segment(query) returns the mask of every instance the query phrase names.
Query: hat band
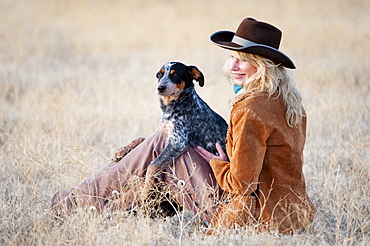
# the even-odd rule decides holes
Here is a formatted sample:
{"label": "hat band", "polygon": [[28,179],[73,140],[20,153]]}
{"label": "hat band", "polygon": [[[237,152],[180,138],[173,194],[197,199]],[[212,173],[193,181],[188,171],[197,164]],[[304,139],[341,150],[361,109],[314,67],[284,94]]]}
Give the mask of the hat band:
{"label": "hat band", "polygon": [[255,46],[264,47],[275,50],[279,52],[281,52],[277,49],[271,46],[263,44],[256,43],[252,41],[250,41],[246,39],[239,37],[235,35],[234,36],[231,42],[232,42],[241,46],[244,48]]}
{"label": "hat band", "polygon": [[257,43],[253,42],[243,38],[239,37],[235,35],[234,36],[232,40],[233,43],[240,45],[244,47],[258,45]]}

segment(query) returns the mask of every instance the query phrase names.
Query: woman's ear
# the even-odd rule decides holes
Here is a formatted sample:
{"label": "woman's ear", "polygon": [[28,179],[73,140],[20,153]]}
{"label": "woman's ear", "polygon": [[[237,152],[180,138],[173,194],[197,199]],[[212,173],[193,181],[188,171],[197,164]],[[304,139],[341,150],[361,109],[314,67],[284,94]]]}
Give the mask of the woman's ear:
{"label": "woman's ear", "polygon": [[198,81],[200,87],[203,87],[204,85],[204,76],[200,70],[195,66],[187,66],[188,70],[188,71],[192,76],[193,79],[197,81]]}

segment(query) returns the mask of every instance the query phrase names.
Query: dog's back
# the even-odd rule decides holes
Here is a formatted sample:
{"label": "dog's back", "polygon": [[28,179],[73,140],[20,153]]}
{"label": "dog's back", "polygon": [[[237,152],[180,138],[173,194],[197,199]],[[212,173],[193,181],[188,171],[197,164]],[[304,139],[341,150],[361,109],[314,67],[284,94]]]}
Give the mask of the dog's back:
{"label": "dog's back", "polygon": [[169,138],[177,138],[182,136],[184,143],[187,139],[187,147],[192,146],[196,146],[198,145],[217,155],[217,151],[215,145],[217,142],[221,144],[225,152],[225,140],[227,129],[227,124],[225,120],[208,106],[198,95],[193,87],[184,90],[182,95],[174,106],[172,110],[171,118],[176,120],[174,131],[169,134]]}

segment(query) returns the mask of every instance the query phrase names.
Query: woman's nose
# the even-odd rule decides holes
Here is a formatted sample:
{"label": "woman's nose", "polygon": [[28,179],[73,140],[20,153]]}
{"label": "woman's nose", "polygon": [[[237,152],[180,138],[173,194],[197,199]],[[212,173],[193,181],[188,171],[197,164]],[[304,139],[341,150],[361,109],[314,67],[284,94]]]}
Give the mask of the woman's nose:
{"label": "woman's nose", "polygon": [[233,71],[237,71],[239,69],[238,62],[234,59],[230,61],[230,69]]}

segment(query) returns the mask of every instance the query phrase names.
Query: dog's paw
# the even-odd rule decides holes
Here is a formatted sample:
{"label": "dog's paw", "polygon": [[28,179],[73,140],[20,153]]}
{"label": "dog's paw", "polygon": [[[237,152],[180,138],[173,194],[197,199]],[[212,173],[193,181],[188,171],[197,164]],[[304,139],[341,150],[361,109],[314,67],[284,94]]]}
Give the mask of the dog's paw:
{"label": "dog's paw", "polygon": [[162,168],[156,165],[154,165],[150,164],[147,169],[146,174],[146,180],[153,180],[157,177],[158,177],[161,172]]}
{"label": "dog's paw", "polygon": [[126,145],[120,148],[117,152],[112,155],[111,160],[111,161],[118,162],[124,157],[132,150],[145,140],[146,139],[142,137],[138,137]]}
{"label": "dog's paw", "polygon": [[161,174],[162,168],[158,166],[150,164],[147,169],[145,176],[145,179],[144,184],[142,187],[141,197],[142,199],[146,199],[153,190],[154,189],[155,189],[156,184],[164,180]]}

